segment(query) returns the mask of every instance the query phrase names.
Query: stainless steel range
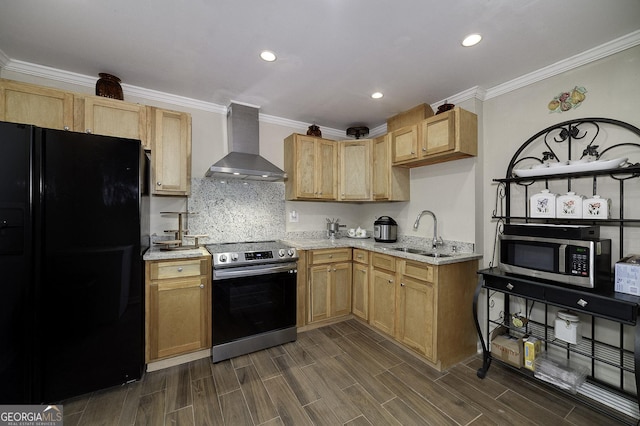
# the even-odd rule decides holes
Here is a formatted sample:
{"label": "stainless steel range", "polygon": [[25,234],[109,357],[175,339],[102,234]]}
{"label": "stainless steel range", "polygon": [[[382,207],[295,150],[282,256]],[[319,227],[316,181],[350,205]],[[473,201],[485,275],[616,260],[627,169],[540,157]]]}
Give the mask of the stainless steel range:
{"label": "stainless steel range", "polygon": [[296,249],[276,241],[263,241],[261,242],[229,243],[209,245],[205,246],[213,256],[213,290],[212,301],[213,305],[212,360],[216,362],[295,340],[297,336],[296,322],[297,266],[298,254]]}

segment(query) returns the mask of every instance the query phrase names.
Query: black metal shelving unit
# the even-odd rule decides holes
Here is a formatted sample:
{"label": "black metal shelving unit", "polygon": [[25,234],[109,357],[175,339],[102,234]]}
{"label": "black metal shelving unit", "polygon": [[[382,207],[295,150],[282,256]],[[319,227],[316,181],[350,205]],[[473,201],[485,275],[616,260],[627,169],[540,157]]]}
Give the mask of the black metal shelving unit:
{"label": "black metal shelving unit", "polygon": [[[640,307],[640,297],[614,292],[612,282],[597,291],[557,284],[505,273],[492,263],[489,268],[478,271],[481,276],[474,296],[473,315],[483,352],[483,365],[476,374],[482,379],[487,375],[492,361],[489,335],[493,329],[503,325],[514,336],[530,335],[542,340],[545,350],[554,349],[564,354],[567,358],[580,357],[589,361],[590,371],[587,382],[605,388],[640,405],[640,322],[637,317]],[[640,198],[640,164],[627,162],[624,166],[613,169],[536,175],[532,177],[517,176],[514,170],[551,161],[570,161],[589,156],[595,159],[625,157],[640,159],[640,129],[622,121],[605,118],[584,118],[560,123],[538,132],[521,145],[511,159],[504,178],[493,179],[497,183],[496,206],[493,215],[496,225],[496,238],[503,224],[518,223],[567,224],[599,225],[617,230],[618,253],[624,253],[625,230],[640,226],[640,207],[633,211],[635,217],[625,217],[627,194]],[[543,182],[546,188],[554,181],[566,182],[568,192],[576,182],[589,182],[594,194],[598,193],[598,183],[605,179],[618,184],[618,207],[610,219],[587,219],[533,218],[528,215],[529,187],[537,182]],[[586,335],[577,346],[556,338],[553,325],[549,319],[549,311],[557,308],[568,309],[590,317]],[[511,323],[510,300],[513,296],[520,298],[525,302],[525,315],[534,303],[544,305],[544,321],[529,319],[523,327],[516,327]],[[478,301],[483,288],[489,293],[486,299],[486,343],[478,317]],[[501,318],[490,319],[491,294],[500,293],[505,297]],[[522,191],[520,197],[525,204],[519,208],[525,215],[512,215],[514,203],[521,200],[513,200],[513,185],[518,185]],[[608,330],[617,329],[617,342],[612,344],[610,331],[604,340],[598,337],[598,331],[605,324]],[[599,373],[600,369],[618,371],[619,378],[614,384],[608,376],[606,381]],[[534,378],[532,371],[520,368],[521,374]],[[629,334],[634,342],[629,342]]]}

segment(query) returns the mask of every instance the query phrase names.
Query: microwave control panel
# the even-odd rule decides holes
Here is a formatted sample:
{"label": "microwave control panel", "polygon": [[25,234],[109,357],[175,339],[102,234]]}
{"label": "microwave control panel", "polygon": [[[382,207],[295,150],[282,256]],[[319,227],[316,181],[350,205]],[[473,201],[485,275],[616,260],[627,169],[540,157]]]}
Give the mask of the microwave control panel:
{"label": "microwave control panel", "polygon": [[588,247],[572,246],[568,246],[567,248],[569,255],[567,259],[569,264],[569,270],[571,275],[585,276],[589,276],[590,271],[589,252],[590,251]]}

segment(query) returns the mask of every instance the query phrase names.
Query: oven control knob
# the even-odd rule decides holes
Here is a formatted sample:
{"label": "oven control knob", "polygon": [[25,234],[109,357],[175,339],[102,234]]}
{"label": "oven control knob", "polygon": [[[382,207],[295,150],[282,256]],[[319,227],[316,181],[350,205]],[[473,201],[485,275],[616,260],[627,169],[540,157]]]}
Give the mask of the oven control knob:
{"label": "oven control knob", "polygon": [[238,259],[238,254],[236,253],[231,253],[230,256],[230,260],[233,261],[237,261]]}
{"label": "oven control knob", "polygon": [[226,254],[221,254],[219,257],[219,261],[224,263],[225,262],[227,261],[227,257]]}
{"label": "oven control knob", "polygon": [[278,253],[279,257],[284,257],[285,255],[285,250],[283,249],[279,249]]}
{"label": "oven control knob", "polygon": [[295,249],[288,249],[287,253],[289,255],[287,256],[293,257],[295,254]]}

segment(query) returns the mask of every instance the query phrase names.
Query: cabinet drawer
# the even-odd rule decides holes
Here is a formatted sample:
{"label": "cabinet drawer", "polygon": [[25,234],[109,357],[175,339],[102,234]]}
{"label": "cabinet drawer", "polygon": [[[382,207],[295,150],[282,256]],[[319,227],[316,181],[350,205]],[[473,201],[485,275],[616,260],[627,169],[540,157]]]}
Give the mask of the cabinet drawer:
{"label": "cabinet drawer", "polygon": [[366,264],[370,263],[369,262],[369,253],[367,250],[357,249],[353,249],[353,261],[356,262]]}
{"label": "cabinet drawer", "polygon": [[628,323],[635,323],[636,317],[636,305],[608,297],[602,297],[595,294],[591,294],[558,288],[547,288],[545,292],[547,303],[562,305],[560,306],[567,307],[573,310],[597,316],[609,318]]}
{"label": "cabinet drawer", "polygon": [[403,275],[414,278],[418,280],[423,281],[433,282],[434,268],[433,266],[424,263],[407,260],[403,262]]}
{"label": "cabinet drawer", "polygon": [[177,278],[189,276],[196,276],[206,274],[205,268],[207,263],[203,260],[197,259],[195,260],[184,260],[163,262],[153,263],[151,266],[151,280]]}
{"label": "cabinet drawer", "polygon": [[392,256],[374,253],[372,255],[372,263],[375,268],[383,269],[394,272],[396,271],[396,258]]}
{"label": "cabinet drawer", "polygon": [[347,261],[351,260],[351,256],[352,248],[344,248],[342,249],[314,250],[309,253],[310,257],[309,262],[311,264],[319,264],[339,262]]}
{"label": "cabinet drawer", "polygon": [[516,279],[512,280],[508,278],[502,278],[485,276],[484,286],[488,288],[494,289],[505,293],[509,293],[539,300],[544,300],[545,293],[544,291],[544,287],[530,284],[520,281]]}

